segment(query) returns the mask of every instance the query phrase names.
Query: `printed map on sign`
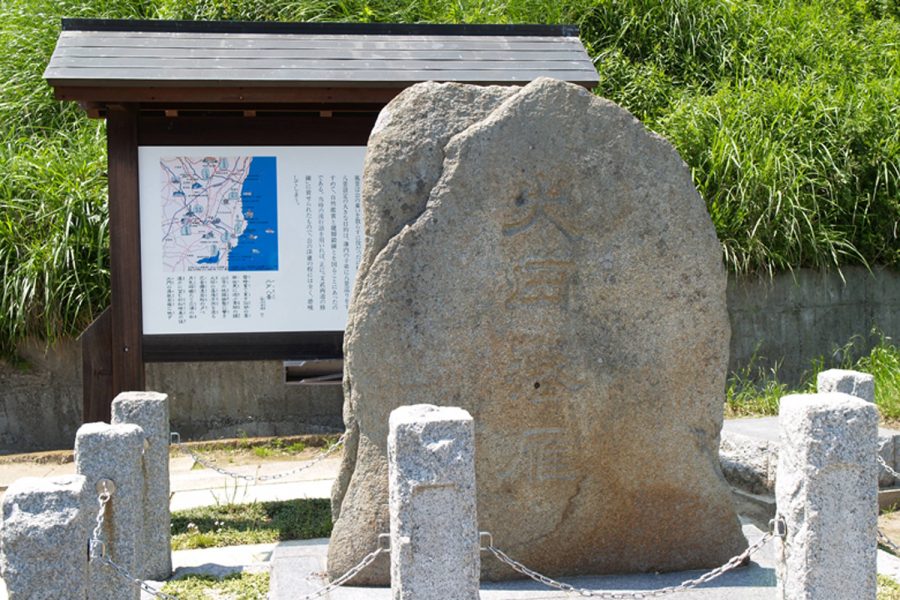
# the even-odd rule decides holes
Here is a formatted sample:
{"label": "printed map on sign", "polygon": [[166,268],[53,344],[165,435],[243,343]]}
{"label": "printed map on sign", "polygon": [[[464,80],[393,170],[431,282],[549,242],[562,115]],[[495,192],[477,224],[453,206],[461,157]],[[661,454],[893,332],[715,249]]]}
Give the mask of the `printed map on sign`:
{"label": "printed map on sign", "polygon": [[161,177],[163,269],[167,272],[204,271],[274,271],[278,269],[278,243],[276,158],[272,156],[187,157],[177,156],[160,158]]}

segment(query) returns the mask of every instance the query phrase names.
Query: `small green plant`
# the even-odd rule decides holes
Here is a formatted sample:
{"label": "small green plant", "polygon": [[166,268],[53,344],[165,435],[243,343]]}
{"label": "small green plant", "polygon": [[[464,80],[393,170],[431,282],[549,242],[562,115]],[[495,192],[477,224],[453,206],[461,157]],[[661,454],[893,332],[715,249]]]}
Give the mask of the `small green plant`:
{"label": "small green plant", "polygon": [[265,572],[257,573],[242,572],[229,575],[219,578],[203,575],[192,575],[176,580],[168,582],[162,587],[162,591],[175,596],[180,600],[209,600],[213,598],[220,600],[263,600],[267,598],[270,584],[269,573]]}
{"label": "small green plant", "polygon": [[260,458],[268,458],[272,456],[276,453],[276,448],[269,447],[265,446],[257,446],[252,448],[252,453],[256,456]]}
{"label": "small green plant", "polygon": [[[289,445],[284,449],[287,453],[292,454],[300,454],[305,451],[307,447],[305,443],[301,442],[296,442]],[[328,444],[329,446],[332,444]]]}
{"label": "small green plant", "polygon": [[879,574],[877,577],[877,600],[900,600],[900,584],[887,576]]}
{"label": "small green plant", "polygon": [[[230,506],[242,503],[246,498],[248,491],[250,482],[243,480],[238,480],[230,478],[226,478],[223,484],[223,489],[220,495],[211,490],[215,506]],[[257,475],[259,470],[257,467]]]}
{"label": "small green plant", "polygon": [[754,355],[749,364],[738,372],[732,374],[726,389],[726,417],[760,416],[773,415],[777,414],[781,397],[794,392],[785,384],[778,380],[778,363],[769,369],[761,366],[762,359]]}
{"label": "small green plant", "polygon": [[858,370],[872,374],[875,379],[876,393],[875,401],[885,418],[895,420],[900,419],[900,347],[892,344],[892,340],[882,334],[878,343],[867,356],[861,357],[855,366]]}

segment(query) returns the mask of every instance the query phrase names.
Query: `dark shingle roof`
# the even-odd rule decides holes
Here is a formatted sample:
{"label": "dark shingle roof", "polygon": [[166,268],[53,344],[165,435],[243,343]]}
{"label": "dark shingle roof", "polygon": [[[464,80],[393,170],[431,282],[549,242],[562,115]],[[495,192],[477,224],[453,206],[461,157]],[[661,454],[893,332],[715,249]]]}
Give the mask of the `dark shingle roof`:
{"label": "dark shingle roof", "polygon": [[53,86],[172,87],[236,86],[295,87],[401,87],[427,80],[501,84],[524,83],[540,76],[548,76],[588,86],[597,84],[597,73],[577,35],[577,29],[569,26],[493,26],[233,23],[138,21],[67,20],[44,76]]}

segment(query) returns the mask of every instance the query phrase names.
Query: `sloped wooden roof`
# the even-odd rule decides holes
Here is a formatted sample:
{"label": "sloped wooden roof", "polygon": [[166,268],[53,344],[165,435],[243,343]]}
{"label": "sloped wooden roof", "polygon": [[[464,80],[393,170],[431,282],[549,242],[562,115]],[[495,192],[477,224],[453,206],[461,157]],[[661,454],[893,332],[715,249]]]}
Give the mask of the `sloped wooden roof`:
{"label": "sloped wooden roof", "polygon": [[79,99],[77,89],[120,88],[340,88],[400,88],[422,81],[453,81],[481,84],[522,84],[544,75],[591,87],[599,81],[594,67],[578,37],[578,29],[570,26],[495,26],[252,23],[89,20],[63,20],[63,29],[44,76],[62,98]]}

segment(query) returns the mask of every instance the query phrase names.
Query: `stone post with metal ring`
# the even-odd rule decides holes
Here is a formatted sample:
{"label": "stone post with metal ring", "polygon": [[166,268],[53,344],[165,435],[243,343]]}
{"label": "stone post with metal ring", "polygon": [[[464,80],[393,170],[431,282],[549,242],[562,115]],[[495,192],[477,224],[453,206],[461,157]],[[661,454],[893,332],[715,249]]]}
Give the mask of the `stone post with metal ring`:
{"label": "stone post with metal ring", "polygon": [[89,423],[81,426],[76,434],[75,459],[77,473],[86,477],[89,489],[95,488],[102,515],[98,520],[98,527],[102,530],[93,538],[104,540],[91,549],[89,600],[140,600],[140,587],[138,583],[124,578],[102,558],[107,558],[131,573],[140,573],[140,548],[143,538],[143,497],[144,481],[142,458],[145,442],[145,433],[141,427],[131,424],[110,425],[105,423]]}

